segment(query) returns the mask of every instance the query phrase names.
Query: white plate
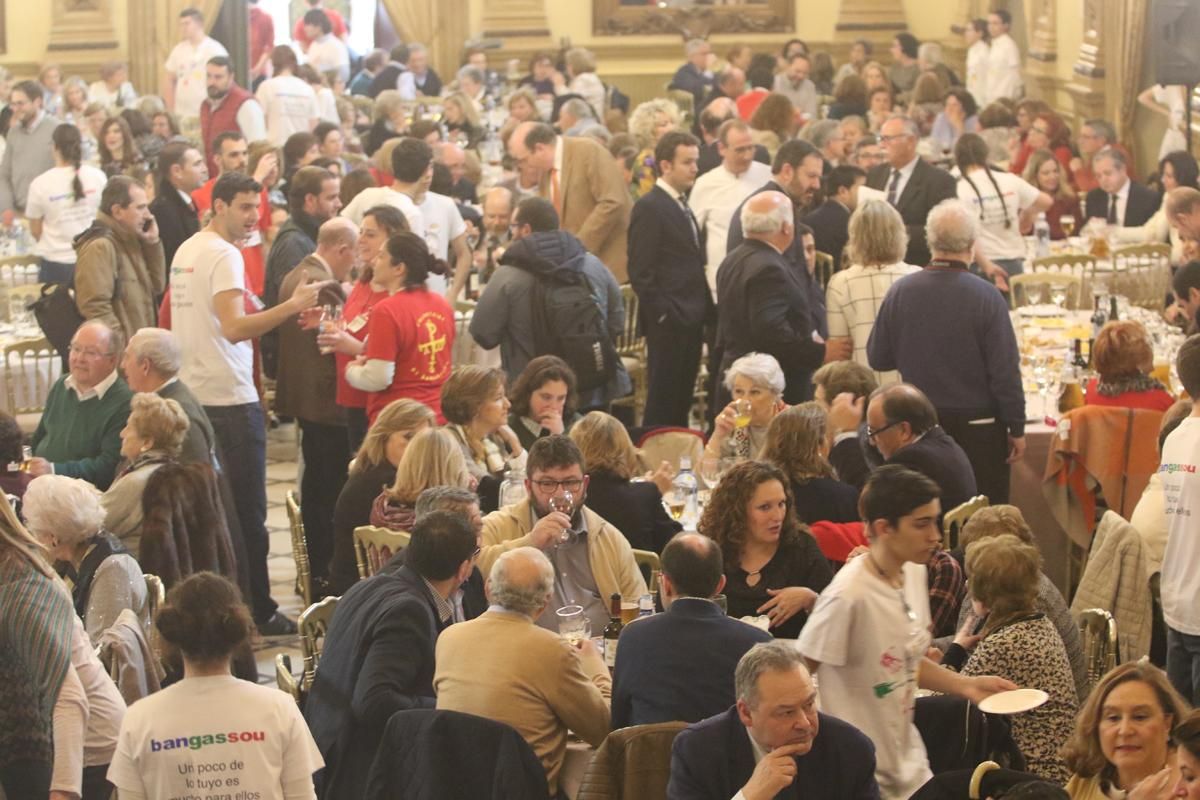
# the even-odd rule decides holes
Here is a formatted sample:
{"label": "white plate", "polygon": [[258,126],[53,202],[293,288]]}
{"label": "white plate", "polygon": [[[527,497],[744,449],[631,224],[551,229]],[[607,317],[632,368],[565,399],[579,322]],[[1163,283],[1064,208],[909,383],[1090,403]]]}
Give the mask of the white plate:
{"label": "white plate", "polygon": [[1048,701],[1049,695],[1041,690],[1027,688],[997,693],[986,698],[978,704],[979,709],[985,713],[1006,715],[1021,713],[1037,708]]}

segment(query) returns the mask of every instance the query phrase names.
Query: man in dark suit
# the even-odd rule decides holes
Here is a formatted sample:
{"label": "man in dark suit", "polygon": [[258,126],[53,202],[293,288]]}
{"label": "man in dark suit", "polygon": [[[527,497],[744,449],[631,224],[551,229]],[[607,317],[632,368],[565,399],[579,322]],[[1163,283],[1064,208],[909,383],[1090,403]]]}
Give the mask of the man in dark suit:
{"label": "man in dark suit", "polygon": [[924,161],[917,153],[916,148],[919,138],[919,130],[915,122],[905,117],[893,117],[885,122],[880,131],[880,140],[887,154],[887,163],[875,167],[868,173],[867,186],[885,192],[887,201],[897,209],[905,224],[909,240],[904,262],[922,267],[930,262],[930,254],[926,241],[924,226],[929,211],[940,202],[957,196],[955,180],[949,173]]}
{"label": "man in dark suit", "polygon": [[911,384],[899,383],[879,388],[872,393],[867,409],[867,431],[869,443],[875,446],[888,464],[900,464],[921,472],[938,484],[942,492],[943,509],[950,510],[978,494],[971,463],[963,449],[938,424],[937,412],[925,394]]}
{"label": "man in dark suit", "polygon": [[[792,404],[812,398],[811,375],[826,357],[828,345],[814,338],[814,325],[805,289],[787,256],[795,238],[794,205],[786,193],[772,190],[753,195],[744,203],[738,215],[746,239],[722,261],[717,273],[717,302],[720,309],[717,327],[717,346],[722,352],[720,375],[724,373],[737,358],[750,352],[767,353],[778,361],[785,375],[785,402]],[[721,391],[714,407],[719,408],[728,400],[727,391]],[[820,157],[814,159],[816,174],[820,174]]]}
{"label": "man in dark suit", "polygon": [[707,107],[712,101],[723,97],[735,100],[744,93],[746,86],[746,77],[744,72],[737,67],[729,66],[716,75],[712,89],[704,100],[702,107]]}
{"label": "man in dark suit", "polygon": [[641,326],[647,342],[648,393],[643,425],[686,426],[703,344],[704,324],[713,306],[707,284],[703,235],[685,197],[695,182],[698,141],[684,132],[668,132],[657,143],[655,157],[660,175],[654,187],[634,204],[628,236],[628,266],[631,285],[638,297]]}
{"label": "man in dark suit", "polygon": [[[733,704],[733,675],[738,661],[755,643],[771,641],[771,634],[726,616],[710,598],[722,591],[725,581],[721,549],[712,538],[695,533],[680,533],[663,548],[660,592],[666,612],[631,624],[622,633],[615,667],[612,706],[612,729],[666,721],[695,722],[718,713]],[[685,674],[690,677],[684,682],[678,677]]]}
{"label": "man in dark suit", "polygon": [[713,77],[708,67],[708,63],[712,48],[705,39],[696,38],[688,41],[685,46],[686,63],[679,68],[668,85],[668,89],[682,90],[691,93],[694,99],[694,109],[701,109],[704,98],[713,85]]}
{"label": "man in dark suit", "polygon": [[1159,210],[1161,203],[1161,194],[1131,179],[1128,174],[1128,164],[1125,156],[1118,148],[1106,147],[1093,158],[1092,168],[1099,186],[1087,193],[1085,209],[1088,220],[1097,218],[1112,226],[1135,227],[1143,225]]}
{"label": "man in dark suit", "polygon": [[435,643],[440,632],[453,622],[453,607],[449,598],[470,576],[479,546],[479,535],[462,515],[435,511],[414,524],[404,566],[393,574],[382,573],[355,584],[341,599],[326,638],[319,671],[305,704],[305,718],[326,764],[320,779],[322,798],[362,797],[375,749],[390,716],[397,711],[436,706],[433,685]]}
{"label": "man in dark suit", "polygon": [[848,240],[848,228],[850,217],[857,204],[858,187],[866,182],[866,173],[856,166],[841,165],[830,170],[825,180],[825,193],[827,198],[821,206],[803,217],[802,222],[813,229],[817,250],[832,256],[836,270],[849,266],[842,263],[842,255]]}
{"label": "man in dark suit", "polygon": [[165,265],[169,270],[176,251],[181,244],[200,230],[199,215],[190,195],[209,179],[204,157],[200,151],[186,142],[170,142],[162,148],[158,156],[156,197],[149,207],[157,222],[164,251]]}
{"label": "man in dark suit", "polygon": [[[717,98],[707,104],[698,117],[698,127],[703,143],[700,147],[698,163],[698,177],[712,170],[722,163],[723,158],[719,145],[719,129],[723,123],[736,117],[735,104],[731,98]],[[756,144],[754,158],[757,162],[770,165],[771,161],[768,150],[762,144]]]}
{"label": "man in dark suit", "polygon": [[737,705],[722,713],[687,727],[673,742],[667,800],[729,800],[732,796],[749,800],[775,800],[779,798],[814,800],[879,800],[879,789],[874,775],[876,763],[874,746],[862,732],[845,722],[817,711],[817,692],[803,658],[792,642],[777,640],[756,645],[738,662],[735,678]]}

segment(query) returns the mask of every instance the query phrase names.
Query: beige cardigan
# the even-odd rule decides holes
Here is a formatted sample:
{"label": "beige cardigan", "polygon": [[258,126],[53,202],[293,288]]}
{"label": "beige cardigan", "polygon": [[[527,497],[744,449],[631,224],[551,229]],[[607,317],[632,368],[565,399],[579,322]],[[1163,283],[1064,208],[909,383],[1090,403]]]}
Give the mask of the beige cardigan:
{"label": "beige cardigan", "polygon": [[1113,510],[1105,512],[1098,526],[1084,573],[1071,606],[1075,616],[1085,609],[1099,608],[1109,611],[1116,621],[1119,647],[1117,663],[1136,661],[1149,652],[1152,627],[1152,608],[1148,568],[1141,537],[1133,526]]}
{"label": "beige cardigan", "polygon": [[[588,556],[600,598],[607,598],[617,593],[627,600],[633,600],[648,592],[646,583],[634,559],[631,546],[625,536],[614,526],[585,506],[583,512],[587,527]],[[525,546],[535,546],[529,534],[532,527],[532,516],[528,499],[517,504],[501,508],[485,516],[482,536],[483,544],[478,563],[482,575],[488,575],[495,560],[505,551]]]}

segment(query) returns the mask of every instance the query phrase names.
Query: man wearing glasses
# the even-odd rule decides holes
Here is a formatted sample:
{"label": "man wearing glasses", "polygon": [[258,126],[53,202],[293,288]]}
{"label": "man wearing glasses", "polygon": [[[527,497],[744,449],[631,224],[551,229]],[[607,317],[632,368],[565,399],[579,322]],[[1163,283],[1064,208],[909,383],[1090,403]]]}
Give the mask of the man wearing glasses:
{"label": "man wearing glasses", "polygon": [[648,591],[627,539],[619,530],[584,505],[588,480],[582,455],[576,444],[566,435],[552,435],[537,440],[528,451],[526,488],[529,498],[491,513],[484,520],[480,569],[485,575],[502,553],[518,547],[533,546],[544,552],[555,567],[553,598],[536,621],[537,625],[557,631],[556,609],[571,605],[581,605],[595,635],[600,633],[609,620],[608,603],[612,593],[632,602]]}
{"label": "man wearing glasses", "polygon": [[49,392],[44,412],[31,440],[35,457],[28,462],[27,470],[32,475],[56,474],[85,479],[103,491],[111,484],[120,459],[121,431],[125,426],[130,412],[131,390],[116,370],[123,344],[120,334],[98,320],[90,320],[79,327],[71,341],[69,355],[69,372],[58,380]]}

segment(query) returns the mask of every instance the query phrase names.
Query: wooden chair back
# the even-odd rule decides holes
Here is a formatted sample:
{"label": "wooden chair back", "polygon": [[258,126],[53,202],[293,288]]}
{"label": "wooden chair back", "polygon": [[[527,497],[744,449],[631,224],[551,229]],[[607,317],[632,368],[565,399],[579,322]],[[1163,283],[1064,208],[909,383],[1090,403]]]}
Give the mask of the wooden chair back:
{"label": "wooden chair back", "polygon": [[361,578],[367,578],[377,573],[392,557],[396,553],[408,546],[410,533],[402,531],[395,531],[385,528],[373,526],[360,526],[354,530],[353,537],[357,568]]}
{"label": "wooden chair back", "polygon": [[972,515],[981,509],[989,506],[989,499],[984,495],[978,495],[943,514],[942,524],[945,540],[945,549],[950,550],[957,549],[962,528]]}

